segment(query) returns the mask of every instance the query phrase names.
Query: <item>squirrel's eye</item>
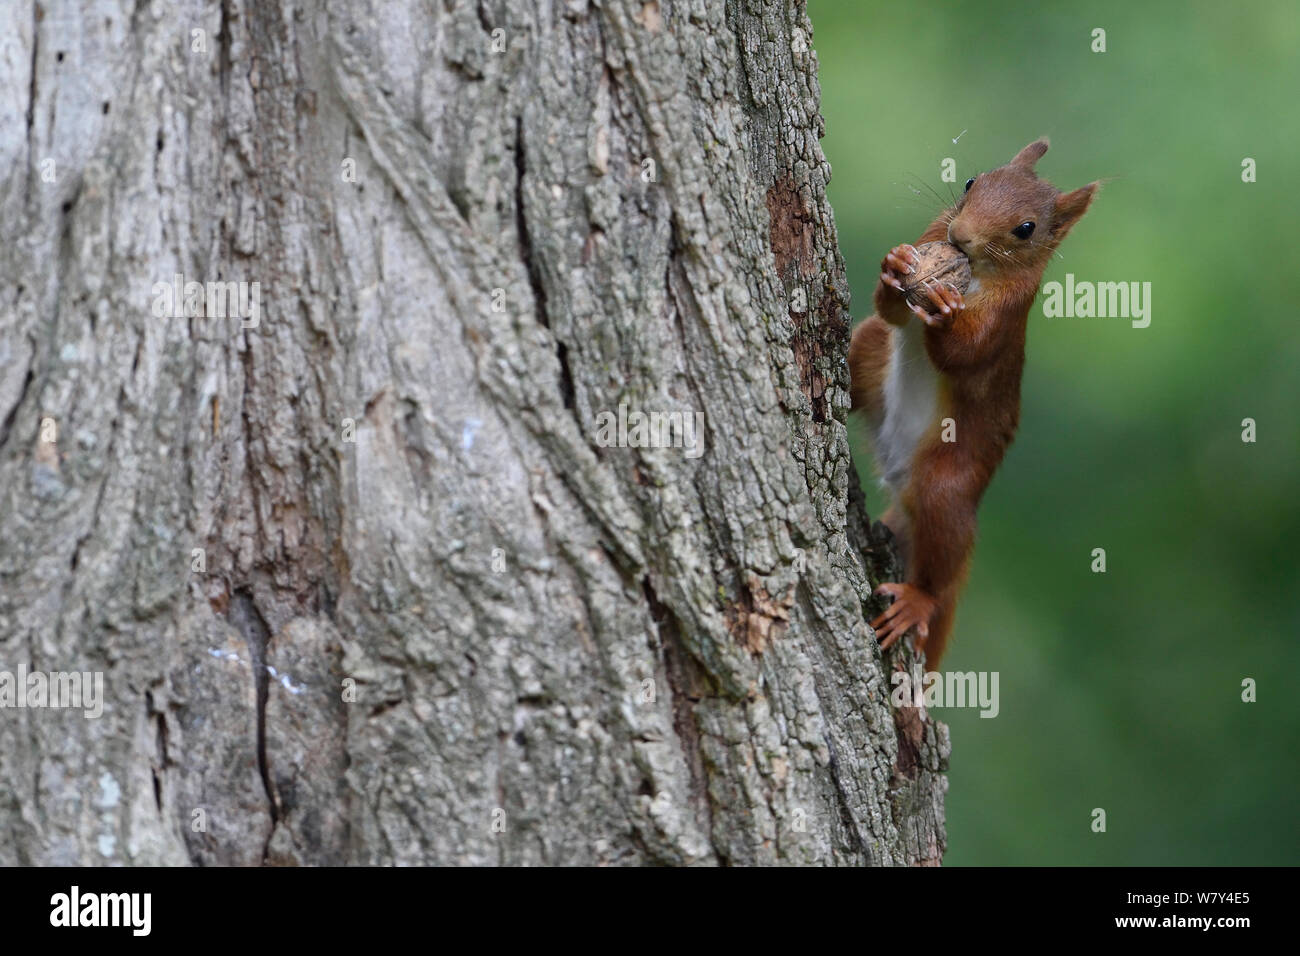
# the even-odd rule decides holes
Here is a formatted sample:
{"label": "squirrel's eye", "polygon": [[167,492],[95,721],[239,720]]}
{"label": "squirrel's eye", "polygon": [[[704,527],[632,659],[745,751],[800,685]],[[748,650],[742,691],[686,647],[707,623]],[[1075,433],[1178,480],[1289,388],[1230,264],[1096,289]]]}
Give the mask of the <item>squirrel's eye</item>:
{"label": "squirrel's eye", "polygon": [[971,188],[975,180],[976,179],[972,177],[966,181],[965,187],[965,191],[968,192]]}
{"label": "squirrel's eye", "polygon": [[1026,221],[1012,230],[1012,234],[1018,238],[1024,240],[1028,239],[1035,229],[1035,223],[1031,221]]}

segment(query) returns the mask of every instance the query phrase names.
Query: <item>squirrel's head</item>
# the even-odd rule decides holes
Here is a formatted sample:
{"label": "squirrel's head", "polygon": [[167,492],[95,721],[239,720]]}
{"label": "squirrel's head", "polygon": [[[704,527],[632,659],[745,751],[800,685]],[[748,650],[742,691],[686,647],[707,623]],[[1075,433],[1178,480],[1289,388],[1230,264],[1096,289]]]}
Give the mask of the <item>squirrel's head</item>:
{"label": "squirrel's head", "polygon": [[976,274],[1008,269],[1041,269],[1057,246],[1088,208],[1099,186],[1097,181],[1067,193],[1061,192],[1034,173],[1034,164],[1048,150],[1048,140],[1044,137],[1026,146],[1008,164],[970,179],[948,225],[948,239],[967,255]]}

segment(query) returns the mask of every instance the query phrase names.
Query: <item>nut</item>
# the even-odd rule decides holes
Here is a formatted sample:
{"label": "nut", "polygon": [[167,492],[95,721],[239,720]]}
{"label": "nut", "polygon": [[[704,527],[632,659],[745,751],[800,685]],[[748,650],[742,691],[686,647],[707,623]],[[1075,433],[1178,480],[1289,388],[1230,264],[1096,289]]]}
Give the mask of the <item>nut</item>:
{"label": "nut", "polygon": [[934,309],[924,284],[928,280],[934,283],[947,283],[964,295],[968,289],[971,281],[971,272],[969,260],[956,246],[944,241],[924,243],[916,248],[919,261],[913,273],[903,277],[904,291],[907,302],[933,313]]}

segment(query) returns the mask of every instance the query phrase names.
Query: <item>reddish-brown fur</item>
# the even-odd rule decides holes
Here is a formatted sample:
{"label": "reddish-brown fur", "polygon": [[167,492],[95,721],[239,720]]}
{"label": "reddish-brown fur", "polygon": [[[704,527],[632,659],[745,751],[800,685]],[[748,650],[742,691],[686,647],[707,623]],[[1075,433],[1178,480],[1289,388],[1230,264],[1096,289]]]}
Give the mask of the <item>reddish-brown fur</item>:
{"label": "reddish-brown fur", "polygon": [[[1033,164],[1048,149],[1045,139],[1028,145],[1008,165],[978,177],[963,198],[930,225],[915,244],[947,239],[961,246],[971,260],[974,283],[964,298],[952,289],[931,296],[934,305],[949,311],[938,315],[912,314],[896,284],[908,264],[907,247],[897,247],[885,260],[875,295],[876,313],[854,329],[849,355],[853,406],[875,423],[884,415],[892,338],[906,322],[926,321],[923,345],[938,378],[937,416],[915,448],[907,481],[884,520],[899,538],[906,567],[906,582],[882,584],[878,592],[893,595],[893,605],[872,622],[885,649],[912,627],[931,667],[937,666],[950,633],[958,594],[973,550],[978,503],[1014,437],[1018,422],[1028,314],[1050,255],[1092,202],[1097,183],[1063,194],[1033,173]],[[956,441],[941,441],[939,420],[954,419]],[[1010,230],[1027,221],[1036,223],[1028,239],[1020,239]]]}

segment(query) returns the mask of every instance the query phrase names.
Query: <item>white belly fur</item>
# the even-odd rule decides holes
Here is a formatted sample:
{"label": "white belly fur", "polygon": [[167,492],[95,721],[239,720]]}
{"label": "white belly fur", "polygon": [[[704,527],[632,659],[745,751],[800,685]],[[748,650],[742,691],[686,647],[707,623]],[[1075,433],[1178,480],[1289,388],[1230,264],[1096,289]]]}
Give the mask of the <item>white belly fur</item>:
{"label": "white belly fur", "polygon": [[916,449],[921,439],[935,422],[938,412],[938,376],[925,351],[922,322],[914,318],[903,327],[893,329],[891,358],[884,386],[884,415],[876,433],[875,452],[882,479],[896,498],[908,482]]}

